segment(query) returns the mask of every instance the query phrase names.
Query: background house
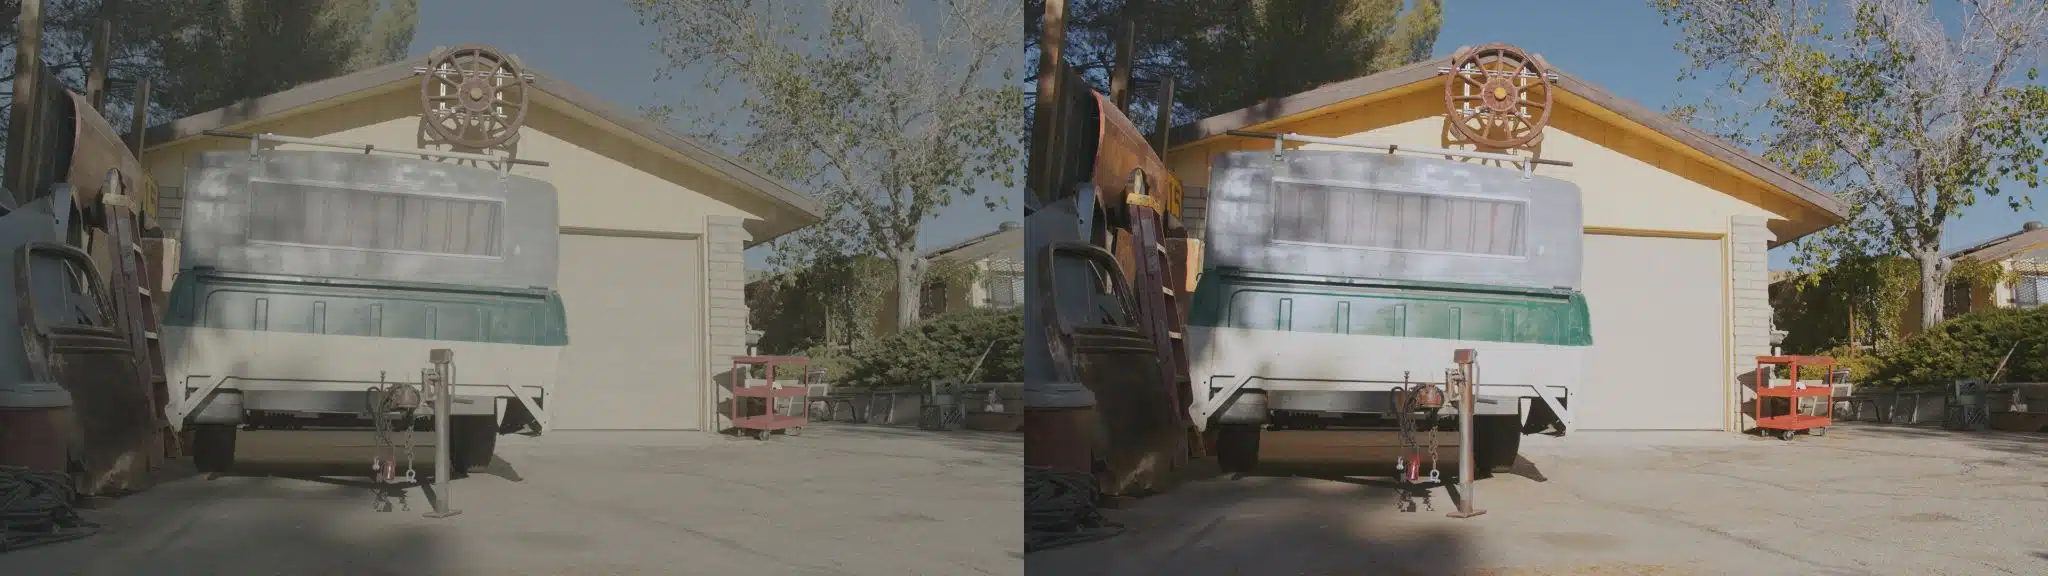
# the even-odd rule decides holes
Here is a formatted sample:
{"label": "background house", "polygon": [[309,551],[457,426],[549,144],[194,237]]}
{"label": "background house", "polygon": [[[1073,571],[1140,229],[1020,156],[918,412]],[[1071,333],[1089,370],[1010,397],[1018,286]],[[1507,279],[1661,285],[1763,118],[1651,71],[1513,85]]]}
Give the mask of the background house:
{"label": "background house", "polygon": [[[1739,410],[1746,399],[1738,377],[1753,370],[1756,356],[1770,353],[1770,311],[1765,250],[1844,221],[1844,204],[1749,152],[1559,70],[1548,124],[1542,139],[1518,153],[1574,162],[1572,167],[1538,166],[1535,173],[1572,182],[1581,188],[1584,232],[1583,288],[1592,311],[1593,341],[1587,381],[1577,384],[1571,407],[1581,429],[1705,429],[1738,431],[1747,427]],[[1188,206],[1200,206],[1215,154],[1273,149],[1273,140],[1230,136],[1231,130],[1314,135],[1418,147],[1471,149],[1474,145],[1457,140],[1446,121],[1445,77],[1437,73],[1450,59],[1439,58],[1277,99],[1177,128],[1166,161],[1188,191]]]}
{"label": "background house", "polygon": [[1996,263],[2011,279],[1991,286],[1956,286],[1949,291],[1945,314],[1951,316],[1974,310],[2011,307],[2030,308],[2040,306],[2048,295],[2048,229],[2040,222],[2028,222],[2018,231],[1949,253],[1948,258]]}
{"label": "background house", "polygon": [[[747,308],[743,296],[743,250],[821,220],[822,211],[814,200],[713,149],[618,108],[536,69],[532,71],[529,108],[519,138],[505,149],[520,158],[545,161],[549,167],[513,165],[510,172],[550,182],[558,193],[560,248],[558,286],[568,315],[569,339],[554,395],[546,400],[555,429],[717,430],[719,391],[713,376],[730,368],[732,356],[746,353]],[[442,148],[423,127],[420,79],[413,70],[428,63],[419,57],[307,85],[149,128],[142,162],[161,185],[164,228],[177,229],[185,166],[199,152],[249,149],[250,140],[206,136],[205,130],[258,132],[391,147]]]}
{"label": "background house", "polygon": [[930,318],[950,311],[974,308],[1008,309],[1022,305],[1023,294],[1023,237],[1021,225],[1016,222],[1005,222],[996,230],[926,254],[926,259],[964,265],[973,271],[973,278],[963,282],[956,279],[939,278],[926,283],[921,300],[923,318]]}

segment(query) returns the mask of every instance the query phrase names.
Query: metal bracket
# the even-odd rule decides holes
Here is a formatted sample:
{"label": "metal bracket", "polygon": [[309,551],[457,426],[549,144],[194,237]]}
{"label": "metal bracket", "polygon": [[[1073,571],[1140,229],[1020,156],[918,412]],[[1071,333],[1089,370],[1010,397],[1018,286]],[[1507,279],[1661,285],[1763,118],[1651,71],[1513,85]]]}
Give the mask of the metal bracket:
{"label": "metal bracket", "polygon": [[1266,137],[1274,140],[1274,158],[1277,163],[1284,158],[1284,143],[1290,139],[1299,142],[1351,147],[1385,152],[1389,154],[1404,152],[1427,155],[1499,161],[1514,163],[1520,167],[1525,180],[1533,177],[1534,166],[1540,164],[1567,167],[1574,166],[1571,162],[1490,152],[1480,152],[1422,147],[1410,147],[1393,144],[1384,144],[1337,138],[1310,136],[1295,133],[1267,134],[1231,130],[1230,135],[1253,137]]}

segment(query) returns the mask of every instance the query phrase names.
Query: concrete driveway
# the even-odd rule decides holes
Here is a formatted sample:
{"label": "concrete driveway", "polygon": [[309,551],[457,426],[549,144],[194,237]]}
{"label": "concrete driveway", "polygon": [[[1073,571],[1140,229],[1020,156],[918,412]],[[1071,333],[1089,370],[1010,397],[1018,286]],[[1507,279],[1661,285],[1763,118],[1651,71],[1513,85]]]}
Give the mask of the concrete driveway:
{"label": "concrete driveway", "polygon": [[1464,521],[1444,517],[1453,503],[1438,491],[1435,512],[1396,513],[1394,494],[1377,481],[1347,474],[1386,475],[1381,470],[1315,470],[1305,477],[1259,476],[1202,480],[1106,515],[1127,525],[1127,532],[1113,539],[1031,554],[1027,560],[1031,575],[1170,574],[1180,575],[1391,574],[1601,575],[2048,574],[2048,437],[2005,433],[1970,434],[1915,428],[1845,424],[1821,438],[1800,437],[1790,442],[1712,433],[1580,433],[1567,438],[1529,437],[1524,450],[1549,481],[1504,475],[1478,481],[1476,504],[1490,513]]}
{"label": "concrete driveway", "polygon": [[799,437],[777,437],[765,442],[690,433],[554,433],[542,438],[502,437],[494,470],[455,481],[453,504],[464,513],[441,521],[421,517],[431,506],[417,490],[410,491],[411,512],[374,512],[371,493],[356,477],[367,471],[369,456],[344,445],[310,455],[287,442],[291,432],[243,434],[240,476],[187,477],[84,513],[105,531],[88,539],[0,555],[0,574],[184,575],[265,574],[361,576],[411,574],[459,575],[852,574],[1021,574],[1021,435],[969,432],[942,433],[852,425],[818,424]]}

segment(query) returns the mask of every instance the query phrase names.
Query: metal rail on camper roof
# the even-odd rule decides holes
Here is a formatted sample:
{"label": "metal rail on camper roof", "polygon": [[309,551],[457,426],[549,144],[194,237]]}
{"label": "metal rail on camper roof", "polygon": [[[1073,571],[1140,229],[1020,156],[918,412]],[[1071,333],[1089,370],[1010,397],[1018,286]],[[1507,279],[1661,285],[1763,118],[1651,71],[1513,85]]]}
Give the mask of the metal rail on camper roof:
{"label": "metal rail on camper roof", "polygon": [[1307,143],[1352,147],[1386,152],[1390,154],[1400,152],[1510,162],[1518,164],[1522,169],[1525,178],[1533,176],[1533,167],[1537,164],[1570,167],[1574,164],[1566,161],[1524,157],[1501,153],[1467,151],[1424,147],[1411,147],[1344,139],[1303,135],[1294,133],[1281,134],[1236,130],[1229,130],[1227,135],[1255,138],[1274,139],[1274,153],[1276,160],[1281,157],[1286,142],[1290,140]]}
{"label": "metal rail on camper roof", "polygon": [[405,155],[413,155],[495,163],[499,165],[501,175],[507,173],[511,164],[542,167],[550,166],[549,162],[496,156],[485,154],[444,151],[331,141],[264,133],[246,133],[216,130],[207,130],[203,133],[210,136],[250,139],[251,155],[259,154],[263,141],[361,151],[366,154],[376,151]]}

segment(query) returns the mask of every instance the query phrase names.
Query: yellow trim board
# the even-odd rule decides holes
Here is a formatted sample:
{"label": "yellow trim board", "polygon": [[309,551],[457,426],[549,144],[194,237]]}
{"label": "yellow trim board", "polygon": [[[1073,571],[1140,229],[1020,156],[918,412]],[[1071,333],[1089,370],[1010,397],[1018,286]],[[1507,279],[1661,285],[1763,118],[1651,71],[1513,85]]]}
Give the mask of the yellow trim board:
{"label": "yellow trim board", "polygon": [[1595,235],[1641,237],[1711,240],[1723,240],[1727,234],[1720,232],[1710,232],[1612,227],[1588,226],[1583,228],[1584,234]]}

